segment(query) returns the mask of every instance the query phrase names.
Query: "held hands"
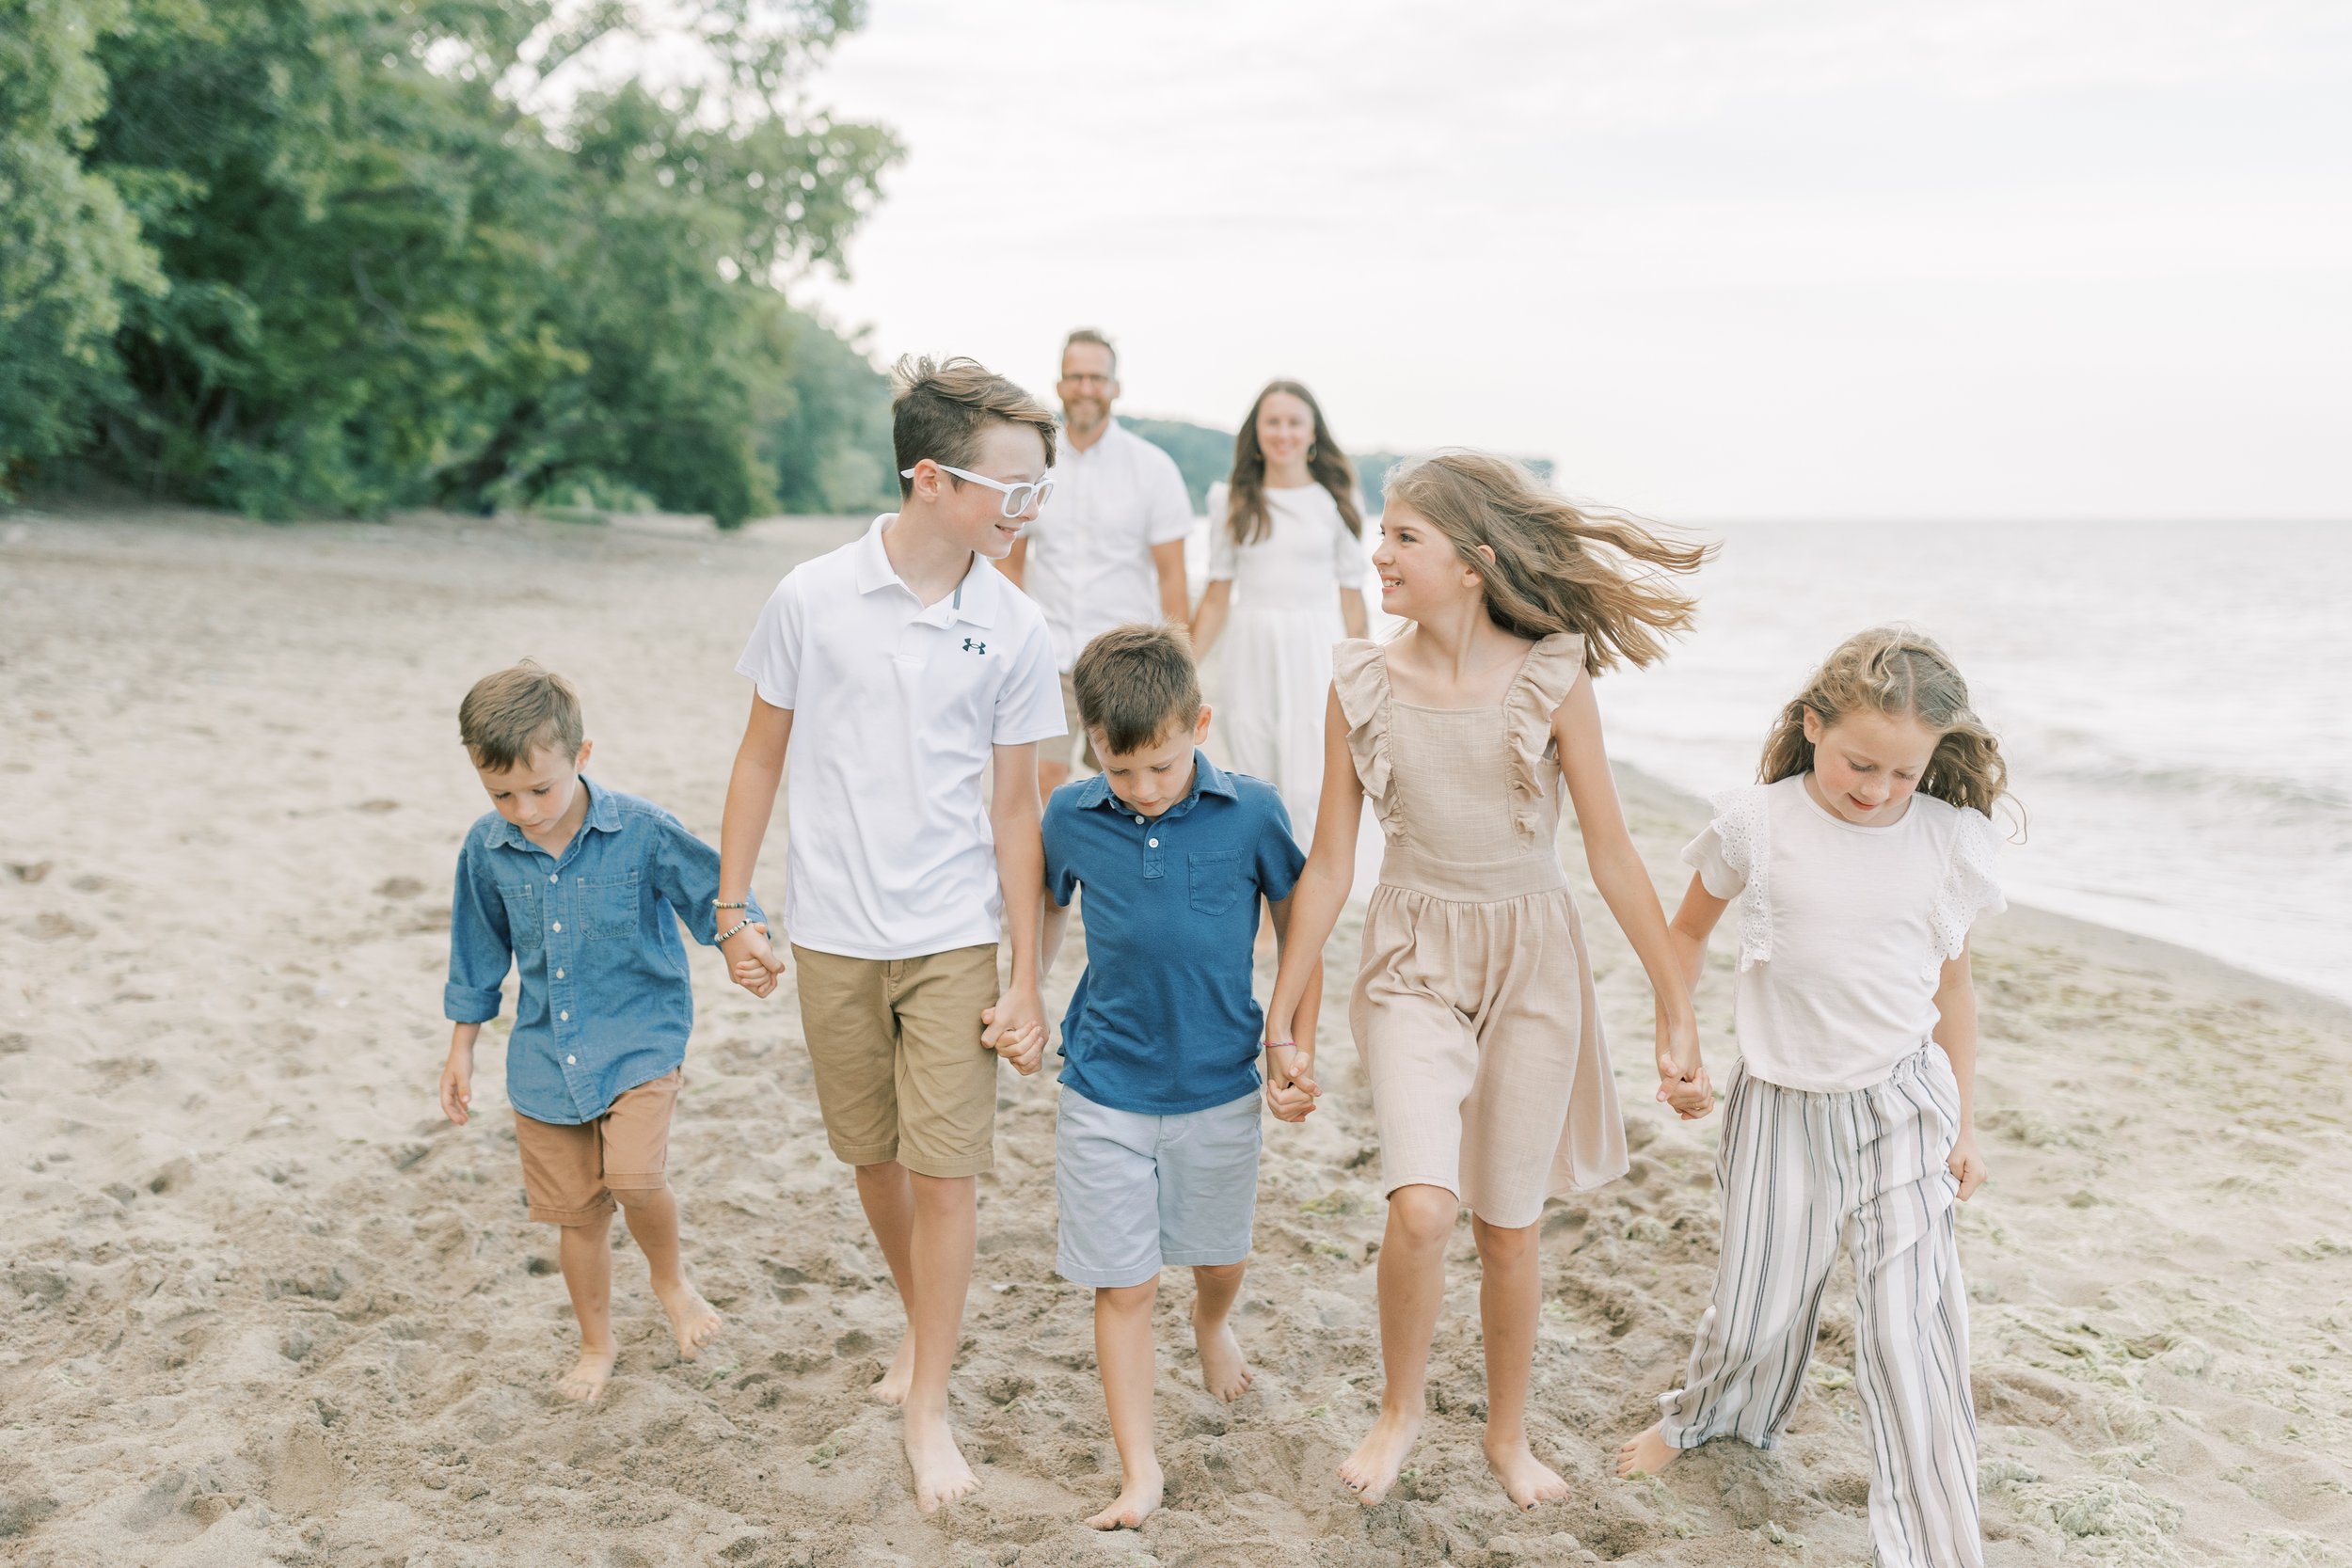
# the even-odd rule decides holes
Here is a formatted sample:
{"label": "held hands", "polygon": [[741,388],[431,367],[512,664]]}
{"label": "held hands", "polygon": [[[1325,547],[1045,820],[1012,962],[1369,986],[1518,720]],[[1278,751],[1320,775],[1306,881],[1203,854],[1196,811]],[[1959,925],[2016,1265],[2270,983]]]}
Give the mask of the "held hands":
{"label": "held hands", "polygon": [[774,952],[769,939],[769,927],[755,922],[720,944],[720,950],[728,961],[730,979],[762,999],[773,991],[786,964]]}
{"label": "held hands", "polygon": [[1313,1046],[1268,1040],[1266,1047],[1265,1098],[1268,1107],[1279,1121],[1301,1123],[1313,1110],[1321,1090],[1312,1078]]}
{"label": "held hands", "polygon": [[1962,1201],[1967,1200],[1987,1179],[1989,1171],[1979,1152],[1973,1126],[1960,1132],[1947,1161],[1947,1168],[1959,1182],[1958,1196]]}
{"label": "held hands", "polygon": [[1661,1014],[1658,1020],[1656,1056],[1661,1082],[1656,1098],[1670,1107],[1684,1120],[1702,1119],[1713,1109],[1714,1100],[1711,1081],[1704,1069],[1694,1021],[1686,1016],[1673,1021]]}
{"label": "held hands", "polygon": [[1036,986],[1016,986],[1004,992],[994,1006],[981,1010],[982,1047],[995,1052],[1024,1076],[1034,1074],[1041,1065],[1046,1036],[1041,999]]}

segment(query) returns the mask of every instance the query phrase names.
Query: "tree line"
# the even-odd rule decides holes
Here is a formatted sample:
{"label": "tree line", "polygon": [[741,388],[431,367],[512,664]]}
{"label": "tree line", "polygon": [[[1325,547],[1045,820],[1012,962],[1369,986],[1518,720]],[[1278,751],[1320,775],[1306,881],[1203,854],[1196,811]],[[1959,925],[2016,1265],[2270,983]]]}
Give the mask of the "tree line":
{"label": "tree line", "polygon": [[862,20],[862,0],[681,0],[660,15],[666,37],[692,39],[702,70],[691,84],[660,86],[604,66],[650,45],[640,15],[614,0],[0,0],[0,491],[60,466],[87,465],[159,493],[274,517],[430,505],[476,510],[560,499],[705,512],[727,526],[770,511],[851,511],[890,501],[887,385],[860,348],[788,305],[782,284],[840,257],[901,148],[884,127],[836,120],[806,101],[809,70]]}

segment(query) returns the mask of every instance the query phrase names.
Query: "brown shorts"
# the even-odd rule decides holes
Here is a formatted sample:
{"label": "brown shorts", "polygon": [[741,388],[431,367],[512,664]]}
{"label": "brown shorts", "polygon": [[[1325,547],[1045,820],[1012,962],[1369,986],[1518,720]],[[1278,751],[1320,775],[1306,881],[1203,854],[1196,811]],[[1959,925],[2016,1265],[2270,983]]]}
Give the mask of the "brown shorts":
{"label": "brown shorts", "polygon": [[666,1187],[666,1152],[673,1110],[682,1085],[682,1068],[622,1093],[602,1116],[587,1123],[568,1125],[541,1122],[516,1112],[516,1132],[531,1220],[560,1225],[589,1224],[610,1215],[615,1208],[613,1190],[659,1190]]}
{"label": "brown shorts", "polygon": [[1075,753],[1085,768],[1099,771],[1102,766],[1082,721],[1072,671],[1060,673],[1060,688],[1069,738],[1064,740],[1049,740],[1039,743],[1041,760],[1069,762],[1073,747]]}
{"label": "brown shorts", "polygon": [[942,1179],[976,1175],[991,1168],[998,1056],[980,1043],[981,1013],[1000,996],[994,942],[903,959],[868,959],[793,948],[803,1022],[827,1139],[836,1158],[855,1166],[894,1161],[919,1174]]}

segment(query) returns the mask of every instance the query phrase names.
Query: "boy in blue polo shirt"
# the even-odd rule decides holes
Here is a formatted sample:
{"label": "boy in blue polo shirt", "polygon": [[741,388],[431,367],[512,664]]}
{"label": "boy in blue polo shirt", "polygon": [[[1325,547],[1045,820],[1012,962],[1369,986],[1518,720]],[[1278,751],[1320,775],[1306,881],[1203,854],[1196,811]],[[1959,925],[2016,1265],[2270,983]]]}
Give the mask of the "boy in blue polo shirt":
{"label": "boy in blue polo shirt", "polygon": [[[1136,1527],[1159,1505],[1164,1481],[1152,1439],[1152,1311],[1161,1267],[1191,1265],[1195,1275],[1194,1331],[1206,1387],[1222,1401],[1238,1400],[1251,1379],[1229,1322],[1250,1248],[1261,1138],[1257,1059],[1264,1023],[1250,990],[1260,897],[1268,901],[1279,942],[1287,928],[1290,893],[1305,862],[1278,793],[1268,783],[1218,769],[1198,748],[1211,722],[1186,640],[1168,626],[1118,626],[1089,642],[1072,672],[1079,715],[1104,771],[1054,791],[1042,821],[1047,895],[1042,968],[1057,952],[1073,894],[1083,886],[1089,964],[1064,1018],[1057,1148],[1060,1275],[1095,1290],[1095,1346],[1123,1481],[1119,1498],[1086,1522],[1099,1529]],[[1267,1075],[1269,1104],[1279,1118],[1297,1122],[1312,1108],[1312,1098],[1279,1069]],[[1321,989],[1319,968],[1299,1013],[1301,1037],[1311,1038]]]}

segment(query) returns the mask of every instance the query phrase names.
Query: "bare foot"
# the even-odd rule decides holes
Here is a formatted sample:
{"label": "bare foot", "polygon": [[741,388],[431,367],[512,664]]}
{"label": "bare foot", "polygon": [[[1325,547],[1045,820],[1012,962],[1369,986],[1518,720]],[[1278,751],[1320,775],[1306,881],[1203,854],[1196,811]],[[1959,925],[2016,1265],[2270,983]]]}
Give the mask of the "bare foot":
{"label": "bare foot", "polygon": [[1404,1461],[1417,1438],[1422,1423],[1420,1415],[1393,1415],[1384,1410],[1367,1435],[1339,1469],[1338,1475],[1360,1502],[1368,1506],[1380,1502],[1398,1476]]}
{"label": "bare foot", "polygon": [[1509,1499],[1523,1511],[1533,1510],[1541,1502],[1559,1500],[1567,1495],[1567,1485],[1556,1472],[1534,1457],[1523,1436],[1509,1443],[1488,1443],[1485,1449],[1491,1468]]}
{"label": "bare foot", "polygon": [[558,1381],[558,1391],[563,1397],[585,1403],[594,1402],[607,1385],[616,1361],[616,1349],[593,1350],[583,1346],[574,1367]]}
{"label": "bare foot", "polygon": [[1680,1450],[1666,1443],[1659,1424],[1653,1425],[1623,1445],[1618,1453],[1616,1474],[1621,1479],[1629,1479],[1637,1475],[1659,1476],[1680,1456]]}
{"label": "bare foot", "polygon": [[904,1405],[911,1385],[914,1363],[914,1348],[911,1333],[902,1338],[892,1364],[882,1379],[870,1388],[870,1396],[880,1402],[894,1405]]}
{"label": "bare foot", "polygon": [[1145,1471],[1126,1478],[1120,1494],[1108,1507],[1084,1521],[1087,1525],[1099,1530],[1136,1528],[1161,1505],[1163,1492],[1163,1474],[1155,1465]]}
{"label": "bare foot", "polygon": [[960,1451],[944,1413],[924,1413],[906,1407],[903,1421],[903,1443],[914,1475],[917,1508],[926,1515],[977,1490],[980,1483]]}
{"label": "bare foot", "polygon": [[1204,1333],[1199,1324],[1195,1325],[1196,1345],[1200,1357],[1204,1387],[1225,1403],[1236,1401],[1250,1387],[1253,1378],[1228,1320],[1219,1323],[1214,1332]]}
{"label": "bare foot", "polygon": [[721,1317],[700,1295],[691,1283],[682,1278],[675,1287],[665,1289],[657,1283],[653,1288],[672,1325],[681,1359],[687,1361],[697,1360],[700,1347],[715,1336],[723,1324]]}

